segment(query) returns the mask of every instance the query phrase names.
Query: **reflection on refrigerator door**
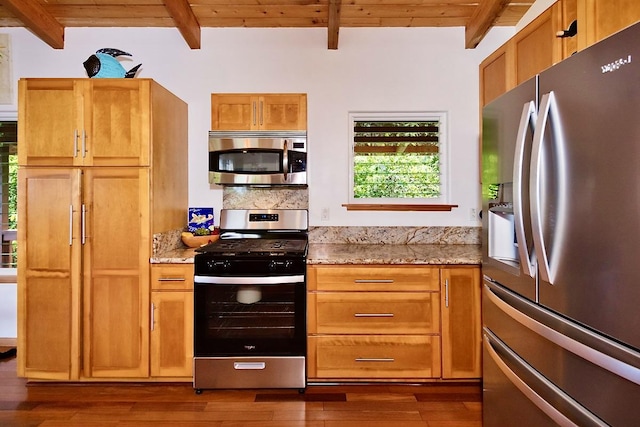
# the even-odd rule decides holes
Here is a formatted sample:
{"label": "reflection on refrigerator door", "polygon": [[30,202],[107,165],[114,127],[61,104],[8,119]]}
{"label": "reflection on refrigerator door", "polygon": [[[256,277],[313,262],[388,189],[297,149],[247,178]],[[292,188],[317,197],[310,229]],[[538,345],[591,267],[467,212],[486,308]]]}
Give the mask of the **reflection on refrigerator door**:
{"label": "reflection on refrigerator door", "polygon": [[[635,426],[640,418],[640,407],[637,400],[637,392],[640,381],[640,354],[527,300],[497,284],[485,279],[483,294],[483,304],[485,351],[485,401],[492,410],[485,411],[489,419],[506,410],[505,405],[491,406],[491,402],[496,403],[501,399],[508,402],[511,397],[503,394],[502,388],[515,386],[535,406],[544,412],[559,425],[598,426],[602,425],[623,426]],[[491,423],[487,421],[486,426],[498,426],[509,425],[502,423]],[[565,424],[563,417],[572,420],[573,424]],[[528,425],[556,425],[550,423]]]}

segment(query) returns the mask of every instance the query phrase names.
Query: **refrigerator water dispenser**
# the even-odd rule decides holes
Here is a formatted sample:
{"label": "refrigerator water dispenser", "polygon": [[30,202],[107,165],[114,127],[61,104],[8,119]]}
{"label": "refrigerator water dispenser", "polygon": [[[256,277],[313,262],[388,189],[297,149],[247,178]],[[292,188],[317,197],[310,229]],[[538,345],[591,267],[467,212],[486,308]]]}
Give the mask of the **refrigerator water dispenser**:
{"label": "refrigerator water dispenser", "polygon": [[488,256],[495,260],[509,265],[515,267],[519,267],[519,258],[517,244],[515,234],[515,224],[513,211],[511,205],[501,204],[489,209],[488,222]]}

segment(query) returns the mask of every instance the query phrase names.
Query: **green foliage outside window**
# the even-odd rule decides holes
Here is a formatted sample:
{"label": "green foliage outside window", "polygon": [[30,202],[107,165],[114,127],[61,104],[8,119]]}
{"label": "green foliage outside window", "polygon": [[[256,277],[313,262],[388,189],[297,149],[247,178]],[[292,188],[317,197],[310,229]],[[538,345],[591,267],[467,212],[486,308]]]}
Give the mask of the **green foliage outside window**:
{"label": "green foliage outside window", "polygon": [[9,159],[8,196],[8,228],[13,230],[17,229],[17,184],[18,164],[17,155],[10,155]]}
{"label": "green foliage outside window", "polygon": [[15,121],[0,121],[0,202],[0,216],[2,220],[0,224],[3,232],[0,255],[1,259],[0,268],[15,268],[17,265],[17,241],[8,237],[14,235],[18,225],[17,203],[18,171],[17,146],[17,127]]}
{"label": "green foliage outside window", "polygon": [[439,147],[440,130],[438,121],[379,121],[355,121],[354,126],[354,136],[353,197],[357,199],[370,198],[397,199],[431,199],[441,197],[441,159]]}

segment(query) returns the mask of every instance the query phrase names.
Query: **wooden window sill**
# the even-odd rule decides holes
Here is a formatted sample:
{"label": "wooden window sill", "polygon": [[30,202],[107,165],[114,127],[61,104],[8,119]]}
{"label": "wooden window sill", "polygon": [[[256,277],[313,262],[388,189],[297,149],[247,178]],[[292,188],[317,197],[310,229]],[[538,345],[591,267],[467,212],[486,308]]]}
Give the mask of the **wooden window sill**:
{"label": "wooden window sill", "polygon": [[349,211],[450,211],[454,208],[458,208],[458,205],[441,204],[426,204],[422,205],[400,204],[341,204]]}

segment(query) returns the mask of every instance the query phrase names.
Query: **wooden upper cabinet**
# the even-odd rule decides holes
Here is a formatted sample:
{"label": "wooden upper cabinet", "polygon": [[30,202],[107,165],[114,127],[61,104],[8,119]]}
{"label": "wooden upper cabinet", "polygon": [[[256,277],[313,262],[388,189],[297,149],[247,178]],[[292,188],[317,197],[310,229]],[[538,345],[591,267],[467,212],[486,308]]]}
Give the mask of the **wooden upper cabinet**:
{"label": "wooden upper cabinet", "polygon": [[[19,115],[24,119],[19,122],[19,139],[22,143],[19,152],[19,164],[27,166],[149,166],[149,130],[150,114],[149,89],[150,81],[146,79],[20,79],[19,84]],[[24,123],[38,123],[38,126],[28,126]]]}
{"label": "wooden upper cabinet", "polygon": [[211,94],[211,130],[263,130],[267,131],[280,130],[297,130],[304,131],[307,127],[307,99],[306,94]]}
{"label": "wooden upper cabinet", "polygon": [[557,33],[568,28],[577,15],[576,8],[576,0],[560,0],[550,7],[484,60],[479,66],[480,82],[480,105],[484,106],[499,96],[536,75],[545,69],[575,53],[577,49],[577,37],[565,38],[557,38]]}
{"label": "wooden upper cabinet", "polygon": [[637,0],[577,0],[578,32],[578,48],[583,49],[640,20],[640,2]]}
{"label": "wooden upper cabinet", "polygon": [[[78,81],[71,79],[53,79],[39,80],[20,79],[19,84],[19,95],[18,104],[19,108],[18,139],[20,143],[18,159],[20,165],[48,165],[71,166],[82,161],[78,156],[81,133],[84,127],[83,122],[83,110],[82,94],[83,88]],[[38,126],[30,125],[38,122]]]}
{"label": "wooden upper cabinet", "polygon": [[[559,6],[561,9],[561,25],[558,31],[567,30],[573,22],[577,20],[577,0],[563,0],[559,2]],[[562,58],[565,59],[577,52],[578,48],[578,35],[561,38],[562,48]]]}
{"label": "wooden upper cabinet", "polygon": [[151,133],[150,124],[150,80],[122,79],[96,79],[89,82],[90,89],[84,98],[85,106],[85,124],[88,136],[85,152],[80,154],[85,156],[84,165],[103,166],[149,166],[150,137]]}
{"label": "wooden upper cabinet", "polygon": [[531,78],[545,69],[562,60],[562,40],[555,35],[562,26],[562,9],[560,3],[556,3],[544,12],[514,36],[511,40],[513,44],[515,71],[515,85],[518,85]]}
{"label": "wooden upper cabinet", "polygon": [[509,50],[510,44],[505,44],[484,60],[480,65],[480,105],[483,106],[489,103],[501,95],[507,92],[514,85],[510,83],[511,79],[511,68],[508,66],[510,58],[510,54]]}

